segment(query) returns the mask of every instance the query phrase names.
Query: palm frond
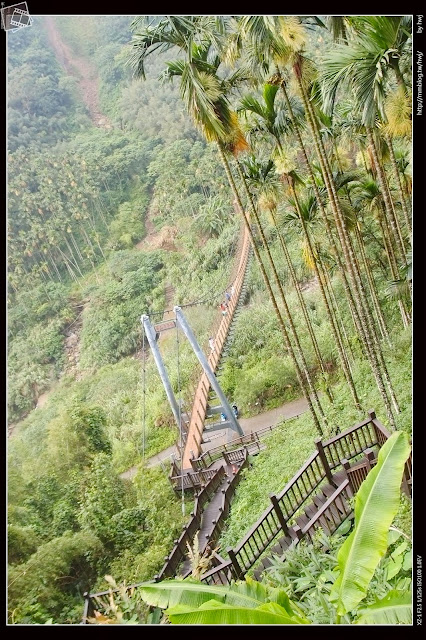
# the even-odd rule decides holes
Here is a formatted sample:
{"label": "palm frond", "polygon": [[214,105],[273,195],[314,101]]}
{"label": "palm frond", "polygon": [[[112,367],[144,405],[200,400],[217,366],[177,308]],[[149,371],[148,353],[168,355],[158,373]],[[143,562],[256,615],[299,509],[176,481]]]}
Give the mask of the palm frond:
{"label": "palm frond", "polygon": [[384,132],[388,134],[392,137],[397,136],[404,136],[411,137],[412,130],[411,107],[411,94],[401,86],[393,92],[389,94],[384,103],[384,111],[386,116],[387,122],[383,127]]}

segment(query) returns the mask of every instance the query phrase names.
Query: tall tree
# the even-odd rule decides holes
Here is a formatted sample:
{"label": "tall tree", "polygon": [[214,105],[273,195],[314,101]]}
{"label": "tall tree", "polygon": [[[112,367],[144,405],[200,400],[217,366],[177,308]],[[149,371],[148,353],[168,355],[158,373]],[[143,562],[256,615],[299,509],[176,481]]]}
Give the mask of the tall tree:
{"label": "tall tree", "polygon": [[[133,55],[131,59],[136,75],[144,78],[144,62],[152,52],[158,49],[165,51],[176,45],[185,56],[185,59],[167,63],[167,68],[164,77],[180,76],[180,91],[189,113],[208,141],[215,141],[239,210],[243,218],[256,258],[258,262],[284,338],[284,344],[293,361],[301,388],[305,396],[317,429],[322,435],[322,429],[310,397],[310,393],[305,381],[291,342],[251,229],[251,224],[246,214],[226,157],[226,152],[231,152],[235,156],[241,150],[247,148],[247,144],[238,125],[236,114],[231,110],[227,97],[227,92],[244,74],[238,70],[230,77],[222,79],[216,74],[221,61],[218,55],[211,55],[211,31],[206,38],[205,21],[198,17],[193,16],[188,19],[179,17],[169,17],[163,20],[155,27],[148,27],[133,37]],[[253,205],[252,210],[256,219],[257,213]],[[201,40],[203,44],[196,44],[195,39]],[[275,280],[277,275],[272,261]],[[243,187],[247,185],[242,175]],[[136,21],[135,28],[139,25],[141,21]],[[249,200],[251,195],[247,189]],[[237,165],[241,177],[242,173]]]}

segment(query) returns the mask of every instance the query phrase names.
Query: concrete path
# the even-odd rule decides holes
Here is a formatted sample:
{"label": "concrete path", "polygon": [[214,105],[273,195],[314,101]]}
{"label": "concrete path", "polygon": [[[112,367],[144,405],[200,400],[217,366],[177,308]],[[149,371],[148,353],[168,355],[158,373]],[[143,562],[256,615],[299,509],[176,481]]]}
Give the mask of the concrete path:
{"label": "concrete path", "polygon": [[[303,397],[287,403],[277,408],[265,412],[250,418],[240,418],[239,422],[245,434],[249,433],[268,426],[274,426],[279,423],[282,419],[288,419],[299,415],[308,410],[307,400]],[[170,460],[172,454],[179,458],[179,454],[176,444],[147,459],[147,467],[153,467],[163,463],[168,469]],[[211,448],[224,444],[228,441],[228,430],[214,432],[208,438],[209,442],[203,445],[203,450],[206,451]],[[120,478],[127,479],[131,479],[136,474],[139,464],[120,474]],[[232,438],[234,436],[232,431]]]}

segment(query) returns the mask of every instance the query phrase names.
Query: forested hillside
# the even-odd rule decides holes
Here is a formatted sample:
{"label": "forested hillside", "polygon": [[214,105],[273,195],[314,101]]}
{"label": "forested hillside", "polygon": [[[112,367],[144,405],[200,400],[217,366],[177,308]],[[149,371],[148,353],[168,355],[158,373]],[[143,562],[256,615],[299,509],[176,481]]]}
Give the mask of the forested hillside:
{"label": "forested hillside", "polygon": [[[372,406],[389,429],[411,432],[411,48],[409,18],[366,17],[329,19],[243,16],[237,19],[191,16],[173,24],[156,17],[149,26],[128,16],[41,17],[8,37],[8,619],[11,624],[80,623],[84,591],[108,589],[105,574],[127,584],[153,579],[192,509],[192,495],[184,496],[184,509],[168,481],[168,468],[147,466],[147,459],[177,442],[178,432],[149,349],[144,353],[140,317],[143,313],[161,319],[164,309],[205,300],[184,310],[201,346],[205,349],[232,273],[239,238],[246,224],[254,252],[247,278],[247,299],[233,325],[233,340],[220,376],[223,390],[247,418],[300,397],[306,398],[308,411],[288,428],[283,424],[244,474],[219,544],[222,553],[237,541],[264,509],[270,493],[279,491],[312,452],[314,439],[360,421]],[[161,335],[160,347],[175,392],[190,402],[197,360],[188,343],[171,332]],[[381,54],[381,74],[358,63],[366,49],[369,63]],[[397,521],[408,534],[409,506],[402,502]],[[147,607],[140,605],[138,623],[147,622]],[[119,476],[137,464],[134,479]],[[388,48],[398,52],[392,59],[382,55]]]}

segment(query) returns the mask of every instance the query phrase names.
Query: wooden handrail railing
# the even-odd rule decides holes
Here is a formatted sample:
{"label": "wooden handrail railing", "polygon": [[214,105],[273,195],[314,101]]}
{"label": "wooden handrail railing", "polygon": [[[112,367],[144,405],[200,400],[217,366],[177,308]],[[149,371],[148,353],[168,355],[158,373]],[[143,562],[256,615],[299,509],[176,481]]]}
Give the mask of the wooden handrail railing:
{"label": "wooden handrail railing", "polygon": [[[203,453],[197,458],[191,459],[191,465],[194,470],[206,469],[216,460],[220,458],[223,451],[227,452],[239,447],[242,444],[249,444],[266,436],[271,434],[274,429],[283,423],[281,422],[274,425],[264,427],[233,439],[226,443],[209,449]],[[300,416],[302,414],[298,414],[284,421],[286,424]]]}
{"label": "wooden handrail railing", "polygon": [[[390,435],[385,428],[377,419],[374,412],[370,410],[368,418],[333,437],[323,442],[317,442],[317,449],[277,496],[271,496],[272,505],[265,510],[258,520],[234,549],[229,548],[228,553],[236,575],[241,577],[256,563],[278,534],[282,532],[287,535],[289,526],[305,504],[310,495],[331,477],[331,468],[341,467],[346,459],[350,460],[359,454],[374,447],[380,448]],[[337,461],[334,456],[338,449],[347,454]],[[209,579],[214,580],[214,572],[220,571],[218,567],[209,571]],[[359,449],[363,440],[365,449]],[[228,570],[228,565],[222,570]]]}
{"label": "wooden handrail railing", "polygon": [[[229,559],[216,558],[214,567],[201,577],[201,581],[210,584],[227,584],[232,579],[240,579],[259,560],[279,532],[288,535],[290,525],[295,538],[294,544],[307,535],[311,540],[315,529],[321,527],[330,533],[334,532],[344,519],[352,514],[347,502],[357,490],[368,471],[375,463],[377,456],[372,447],[380,448],[390,435],[384,426],[377,419],[374,412],[370,410],[368,418],[343,432],[323,442],[277,496],[271,495],[271,506],[265,510],[258,520],[235,548],[228,548]],[[321,452],[325,453],[325,464],[334,468],[341,467],[347,476],[339,485],[321,507],[302,529],[296,524],[291,526],[288,522],[294,518],[307,499],[326,479],[326,470],[322,467]],[[97,594],[85,595],[84,621],[93,609],[93,601],[106,604],[110,590]],[[235,476],[225,492],[222,510],[227,513],[237,480]],[[405,466],[402,490],[409,492],[411,483],[411,454]],[[366,456],[364,460],[350,467],[348,460],[357,456],[361,445]],[[220,529],[224,518],[220,515],[212,532],[213,540]],[[343,457],[333,461],[333,454],[340,449],[348,452],[348,458]],[[198,497],[193,518],[205,499],[201,492]],[[139,585],[131,585],[127,589],[135,588]],[[247,460],[247,451],[245,451],[245,464]],[[179,563],[172,562],[177,567]]]}
{"label": "wooden handrail railing", "polygon": [[[250,247],[250,243],[248,234],[245,229],[242,235],[241,250],[237,272],[234,282],[234,291],[228,306],[227,314],[221,318],[216,334],[214,351],[209,355],[208,360],[211,368],[215,371],[225,342],[235,309],[237,307],[241,290],[245,275]],[[200,455],[202,438],[200,435],[204,428],[204,418],[206,411],[207,403],[207,399],[206,395],[202,393],[202,387],[205,390],[210,388],[210,384],[205,373],[203,373],[198,384],[191,414],[191,419],[188,430],[188,434],[182,458],[182,470],[190,468],[192,452],[195,457]]]}
{"label": "wooden handrail railing", "polygon": [[201,524],[201,517],[204,506],[213,496],[225,475],[225,471],[224,467],[220,467],[214,473],[213,477],[210,480],[201,490],[196,499],[190,521],[184,526],[182,534],[176,541],[171,553],[165,559],[165,563],[159,573],[154,579],[156,582],[166,577],[174,576],[180,563],[187,554],[187,542],[192,542],[195,534],[199,529]]}
{"label": "wooden handrail railing", "polygon": [[[314,535],[318,528],[322,528],[326,535],[332,535],[343,521],[353,514],[349,501],[353,494],[350,485],[349,479],[345,479],[317,512],[301,530],[297,524],[293,528],[298,541],[307,536],[313,543]],[[339,507],[339,511],[335,506],[338,501]]]}

